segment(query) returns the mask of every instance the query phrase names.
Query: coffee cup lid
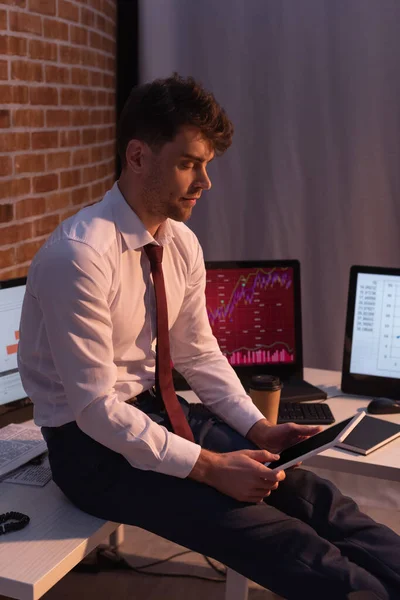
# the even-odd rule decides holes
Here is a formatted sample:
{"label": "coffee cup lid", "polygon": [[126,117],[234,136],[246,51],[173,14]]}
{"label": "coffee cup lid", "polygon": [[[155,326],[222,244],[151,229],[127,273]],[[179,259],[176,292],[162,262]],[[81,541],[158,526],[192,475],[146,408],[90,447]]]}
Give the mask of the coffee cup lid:
{"label": "coffee cup lid", "polygon": [[283,389],[283,384],[277,376],[267,375],[256,375],[251,378],[250,388],[256,390],[275,391]]}

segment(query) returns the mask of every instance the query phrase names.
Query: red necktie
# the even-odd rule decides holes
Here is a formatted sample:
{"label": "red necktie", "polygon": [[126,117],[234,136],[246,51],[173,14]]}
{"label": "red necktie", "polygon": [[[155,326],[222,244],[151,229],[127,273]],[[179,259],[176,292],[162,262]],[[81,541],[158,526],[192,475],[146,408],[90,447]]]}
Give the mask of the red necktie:
{"label": "red necktie", "polygon": [[168,314],[166,296],[162,266],[163,247],[152,244],[146,244],[144,248],[150,262],[155,292],[156,302],[156,319],[157,327],[156,334],[157,338],[156,357],[156,386],[157,396],[161,398],[166,410],[174,432],[178,435],[191,441],[194,441],[193,434],[186,419],[181,406],[176,395],[173,383],[171,364],[168,324]]}

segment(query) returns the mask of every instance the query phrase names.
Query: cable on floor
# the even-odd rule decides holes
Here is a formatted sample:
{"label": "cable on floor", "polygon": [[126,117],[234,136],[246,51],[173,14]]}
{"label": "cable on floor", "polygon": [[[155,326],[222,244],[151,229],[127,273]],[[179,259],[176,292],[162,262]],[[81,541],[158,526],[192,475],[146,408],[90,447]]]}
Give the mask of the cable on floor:
{"label": "cable on floor", "polygon": [[182,551],[174,554],[164,559],[157,560],[139,567],[134,567],[119,554],[117,550],[106,547],[97,549],[94,562],[83,561],[77,565],[73,570],[81,573],[96,573],[114,570],[130,570],[137,573],[150,576],[184,578],[197,579],[205,581],[222,582],[226,582],[226,570],[219,567],[208,557],[203,554],[203,557],[211,568],[218,573],[219,577],[209,577],[192,574],[178,573],[149,572],[145,569],[165,563],[177,557],[192,553],[190,550]]}

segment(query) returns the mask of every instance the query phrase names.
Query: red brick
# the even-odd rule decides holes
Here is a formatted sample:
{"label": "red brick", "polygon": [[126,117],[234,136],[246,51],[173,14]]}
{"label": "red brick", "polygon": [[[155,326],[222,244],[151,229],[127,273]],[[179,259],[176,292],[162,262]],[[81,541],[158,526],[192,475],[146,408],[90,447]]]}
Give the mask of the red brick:
{"label": "red brick", "polygon": [[90,148],[81,148],[83,149],[76,150],[73,152],[72,157],[72,165],[75,166],[83,165],[91,162]]}
{"label": "red brick", "polygon": [[55,0],[29,0],[29,9],[31,12],[35,12],[48,15],[56,15],[56,4]]}
{"label": "red brick", "polygon": [[16,247],[16,259],[17,263],[21,263],[26,262],[32,260],[34,256],[38,251],[43,243],[43,239],[38,241],[34,241],[25,243],[20,245]]}
{"label": "red brick", "polygon": [[102,71],[106,70],[106,57],[105,55],[98,52],[96,52],[96,64],[97,68],[101,69]]}
{"label": "red brick", "polygon": [[71,81],[73,85],[86,86],[89,84],[89,71],[86,69],[76,68],[72,68],[71,73]]}
{"label": "red brick", "polygon": [[70,203],[70,199],[71,191],[67,190],[69,191],[56,192],[46,197],[46,212],[50,212],[59,210],[68,207]]}
{"label": "red brick", "polygon": [[115,73],[116,69],[116,58],[114,54],[113,55],[113,56],[106,57],[105,65],[105,69],[110,72],[113,73]]}
{"label": "red brick", "polygon": [[2,0],[2,4],[4,4],[12,6],[16,6],[22,8],[26,6],[26,0]]}
{"label": "red brick", "polygon": [[58,175],[53,173],[54,174],[48,174],[40,176],[33,178],[33,193],[42,193],[52,191],[58,188]]}
{"label": "red brick", "polygon": [[13,204],[8,203],[6,204],[0,204],[0,223],[4,223],[12,221],[13,217]]}
{"label": "red brick", "polygon": [[103,85],[103,73],[99,71],[91,71],[90,74],[90,86],[93,87],[102,87]]}
{"label": "red brick", "polygon": [[87,45],[88,41],[88,32],[85,28],[77,26],[71,25],[70,28],[70,39],[71,43],[79,45]]}
{"label": "red brick", "polygon": [[103,87],[109,90],[112,90],[112,92],[115,96],[115,77],[113,74],[103,73],[103,83],[102,87]]}
{"label": "red brick", "polygon": [[79,205],[84,203],[90,201],[91,197],[90,192],[90,188],[89,186],[85,186],[77,189],[75,189],[71,192],[71,196],[72,204],[75,205]]}
{"label": "red brick", "polygon": [[6,227],[0,228],[0,241],[1,245],[13,244],[32,238],[32,225],[29,221],[29,223],[20,224],[16,225],[10,225]]}
{"label": "red brick", "polygon": [[34,82],[43,82],[43,69],[41,64],[33,62],[29,62],[20,60],[16,60],[11,63],[11,78],[13,79]]}
{"label": "red brick", "polygon": [[26,12],[10,12],[9,17],[9,22],[11,31],[15,31],[34,34],[38,35],[42,35],[42,24],[41,17],[37,15],[30,14]]}
{"label": "red brick", "polygon": [[107,0],[103,0],[102,3],[102,8],[101,12],[107,16],[108,18],[114,22],[116,21],[116,3],[112,1],[111,2]]}
{"label": "red brick", "polygon": [[45,77],[46,83],[67,84],[70,82],[70,74],[69,69],[65,67],[61,67],[53,65],[45,65]]}
{"label": "red brick", "polygon": [[42,87],[31,87],[29,91],[30,93],[30,100],[31,104],[36,105],[58,105],[58,89],[54,87]]}
{"label": "red brick", "polygon": [[15,171],[17,174],[30,172],[37,173],[41,173],[45,171],[45,155],[36,154],[35,153],[28,154],[18,155],[14,157],[14,161]]}
{"label": "red brick", "polygon": [[106,91],[102,90],[98,90],[96,93],[97,97],[97,101],[96,104],[98,107],[102,106],[106,106],[108,102],[108,94]]}
{"label": "red brick", "polygon": [[45,199],[42,197],[38,198],[27,198],[18,202],[15,206],[16,218],[18,220],[37,215],[44,214],[46,209]]}
{"label": "red brick", "polygon": [[91,129],[86,129],[82,130],[82,143],[85,145],[96,143],[96,129],[94,128],[89,128]]}
{"label": "red brick", "polygon": [[88,89],[87,90],[83,89],[81,91],[81,102],[83,106],[95,106],[96,104],[96,92],[92,90]]}
{"label": "red brick", "polygon": [[32,150],[41,149],[54,148],[58,147],[58,131],[45,131],[41,131],[33,132],[32,135]]}
{"label": "red brick", "polygon": [[10,127],[10,110],[4,109],[5,110],[0,110],[0,129],[6,128]]}
{"label": "red brick", "polygon": [[61,104],[64,105],[80,105],[81,96],[80,94],[80,90],[75,88],[62,88],[61,91]]}
{"label": "red brick", "polygon": [[64,127],[70,125],[70,111],[66,110],[56,109],[58,110],[46,110],[46,123],[47,127]]}
{"label": "red brick", "polygon": [[11,266],[15,264],[15,250],[14,248],[10,248],[6,250],[0,250],[0,269],[2,269]]}
{"label": "red brick", "polygon": [[81,182],[81,169],[74,169],[67,171],[62,171],[60,174],[60,188],[63,189],[69,187],[73,187],[79,185]]}
{"label": "red brick", "polygon": [[37,237],[49,234],[53,232],[60,222],[60,218],[59,214],[54,214],[52,215],[48,215],[42,218],[33,221],[33,226],[34,236],[32,237]]}
{"label": "red brick", "polygon": [[57,43],[38,40],[29,40],[29,56],[33,59],[51,61],[57,61],[58,57],[57,47]]}
{"label": "red brick", "polygon": [[98,52],[93,50],[89,50],[88,48],[85,48],[82,57],[82,64],[86,66],[95,67],[97,66],[97,56]]}
{"label": "red brick", "polygon": [[105,191],[105,187],[103,182],[97,182],[91,185],[91,200],[94,200],[99,199],[104,196]]}
{"label": "red brick", "polygon": [[91,110],[90,113],[90,125],[101,125],[103,120],[103,117],[102,110]]}
{"label": "red brick", "polygon": [[13,112],[13,125],[16,127],[44,127],[44,111],[40,109],[19,109]]}
{"label": "red brick", "polygon": [[12,175],[12,161],[11,157],[7,156],[2,156],[0,155],[0,177]]}
{"label": "red brick", "polygon": [[95,25],[95,14],[92,10],[82,7],[81,10],[81,22],[82,24],[87,26],[88,27],[94,27]]}
{"label": "red brick", "polygon": [[80,143],[80,131],[76,130],[67,130],[65,131],[60,131],[60,145],[61,147],[70,146],[78,146]]}
{"label": "red brick", "polygon": [[71,21],[79,22],[79,7],[71,3],[66,0],[58,0],[58,16],[63,19]]}
{"label": "red brick", "polygon": [[0,79],[3,80],[7,80],[8,78],[8,61],[4,60],[0,60]]}
{"label": "red brick", "polygon": [[75,47],[64,46],[60,46],[60,62],[68,65],[81,64],[84,62],[83,55],[82,53],[83,49]]}
{"label": "red brick", "polygon": [[26,150],[30,148],[30,134],[25,132],[8,132],[6,133],[0,133],[0,152],[12,152],[20,150]]}
{"label": "red brick", "polygon": [[0,36],[0,55],[27,55],[27,39],[12,36]]}
{"label": "red brick", "polygon": [[45,18],[43,23],[44,37],[48,39],[55,39],[64,41],[68,41],[69,37],[68,24],[61,21],[55,19]]}
{"label": "red brick", "polygon": [[82,183],[87,183],[95,181],[97,178],[98,170],[97,165],[94,165],[90,167],[83,168],[82,173]]}
{"label": "red brick", "polygon": [[104,17],[103,15],[97,14],[96,17],[96,29],[107,34],[113,38],[114,40],[115,38],[116,28],[115,23],[112,22]]}
{"label": "red brick", "polygon": [[82,109],[80,110],[76,110],[72,111],[72,125],[75,126],[83,126],[88,125],[90,122],[90,114],[88,109]]}
{"label": "red brick", "polygon": [[96,162],[94,163],[100,162],[106,158],[106,148],[103,144],[98,146],[93,146],[91,149],[91,156],[92,162]]}
{"label": "red brick", "polygon": [[71,159],[71,153],[68,151],[62,151],[64,152],[59,152],[47,154],[46,157],[47,169],[50,171],[67,168],[70,167]]}
{"label": "red brick", "polygon": [[1,10],[0,13],[0,30],[6,30],[7,28],[7,13],[5,10]]}
{"label": "red brick", "polygon": [[0,188],[0,198],[9,198],[16,197],[24,195],[29,194],[31,190],[31,180],[28,178],[20,178],[22,179],[13,178],[13,179],[3,182]]}
{"label": "red brick", "polygon": [[29,90],[28,86],[16,85],[0,85],[0,96],[2,104],[24,104],[28,103],[29,95]]}

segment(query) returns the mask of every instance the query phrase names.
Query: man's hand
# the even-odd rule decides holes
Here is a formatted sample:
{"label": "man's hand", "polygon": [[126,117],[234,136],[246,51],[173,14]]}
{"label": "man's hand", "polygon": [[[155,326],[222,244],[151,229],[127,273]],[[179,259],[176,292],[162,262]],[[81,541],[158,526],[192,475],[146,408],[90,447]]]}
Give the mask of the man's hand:
{"label": "man's hand", "polygon": [[246,436],[251,441],[259,447],[269,450],[271,452],[279,452],[286,448],[295,444],[321,431],[324,427],[309,425],[303,425],[292,423],[288,423],[277,425],[271,425],[267,419],[261,419],[250,429]]}
{"label": "man's hand", "polygon": [[239,501],[259,503],[278,487],[280,481],[285,479],[284,470],[275,473],[266,467],[263,463],[275,460],[280,457],[265,450],[242,450],[234,452],[219,454],[213,453],[203,449],[189,477],[207,484],[225,494],[234,498]]}

